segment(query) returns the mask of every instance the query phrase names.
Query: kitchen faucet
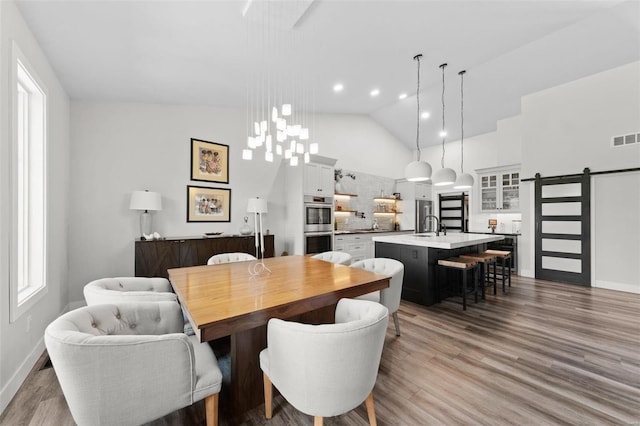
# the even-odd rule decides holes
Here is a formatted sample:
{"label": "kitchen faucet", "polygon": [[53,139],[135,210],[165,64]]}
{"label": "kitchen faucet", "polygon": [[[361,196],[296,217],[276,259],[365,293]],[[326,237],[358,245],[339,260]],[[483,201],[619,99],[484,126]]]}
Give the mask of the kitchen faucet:
{"label": "kitchen faucet", "polygon": [[435,215],[426,215],[423,223],[423,227],[426,231],[427,227],[426,226],[429,218],[434,218],[436,221],[436,236],[439,236],[440,230],[440,222],[439,218]]}

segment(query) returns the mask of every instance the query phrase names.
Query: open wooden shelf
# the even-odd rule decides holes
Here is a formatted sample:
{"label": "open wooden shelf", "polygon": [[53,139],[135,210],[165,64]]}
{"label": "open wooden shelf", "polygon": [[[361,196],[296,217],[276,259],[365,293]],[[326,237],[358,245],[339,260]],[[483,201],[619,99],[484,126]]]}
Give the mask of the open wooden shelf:
{"label": "open wooden shelf", "polygon": [[397,201],[402,201],[401,199],[393,197],[373,197],[374,200],[380,200]]}

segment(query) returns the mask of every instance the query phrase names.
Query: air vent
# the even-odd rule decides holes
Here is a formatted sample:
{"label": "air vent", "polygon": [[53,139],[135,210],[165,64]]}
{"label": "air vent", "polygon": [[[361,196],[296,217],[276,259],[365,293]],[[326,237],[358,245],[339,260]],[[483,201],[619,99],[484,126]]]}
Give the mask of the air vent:
{"label": "air vent", "polygon": [[618,136],[614,136],[612,139],[612,145],[613,147],[617,147],[627,145],[638,143],[640,143],[640,133],[636,133],[632,134]]}

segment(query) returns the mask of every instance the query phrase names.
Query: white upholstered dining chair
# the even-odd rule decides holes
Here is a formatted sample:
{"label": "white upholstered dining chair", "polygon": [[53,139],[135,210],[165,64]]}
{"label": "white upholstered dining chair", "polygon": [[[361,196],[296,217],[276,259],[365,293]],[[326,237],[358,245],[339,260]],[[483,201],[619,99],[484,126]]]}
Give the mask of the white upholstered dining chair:
{"label": "white upholstered dining chair", "polygon": [[205,398],[207,426],[218,424],[218,394],[221,388],[222,377],[215,355],[207,343],[200,343],[195,336],[188,336],[182,333],[182,317],[179,305],[174,302],[138,302],[86,306],[67,313],[53,321],[45,330],[45,344],[71,413],[76,423],[81,426],[120,425],[138,425],[156,419]]}
{"label": "white upholstered dining chair", "polygon": [[394,259],[384,258],[371,258],[355,262],[350,266],[352,267],[367,270],[376,273],[391,276],[389,287],[382,290],[374,292],[357,297],[357,299],[375,301],[387,307],[393,318],[397,336],[400,336],[400,330],[398,316],[397,312],[400,305],[404,272],[404,265],[400,262]]}
{"label": "white upholstered dining chair", "polygon": [[225,263],[229,263],[245,261],[257,260],[257,258],[251,254],[240,252],[233,252],[231,253],[223,253],[211,256],[208,260],[206,264],[211,265]]}
{"label": "white upholstered dining chair", "polygon": [[[104,278],[95,280],[85,285],[83,292],[87,305],[91,305],[115,303],[170,301],[178,303],[177,295],[173,291],[171,284],[166,278],[155,277],[151,278],[143,277],[114,277],[112,278]],[[187,315],[183,313],[184,332],[190,335],[194,334],[193,328],[188,320]]]}
{"label": "white upholstered dining chair", "polygon": [[336,306],[335,324],[309,325],[275,319],[269,320],[267,331],[267,348],[260,353],[260,366],[264,373],[265,413],[267,418],[272,418],[272,386],[276,387],[283,397],[293,406],[304,413],[315,417],[314,425],[322,425],[322,418],[343,414],[357,407],[365,400],[370,424],[376,425],[373,391],[377,376],[388,320],[388,310],[378,303],[351,299],[341,299]]}
{"label": "white upholstered dining chair", "polygon": [[325,261],[337,264],[346,265],[346,266],[350,265],[352,258],[351,254],[346,252],[336,251],[326,251],[328,252],[319,253],[310,257],[318,259]]}

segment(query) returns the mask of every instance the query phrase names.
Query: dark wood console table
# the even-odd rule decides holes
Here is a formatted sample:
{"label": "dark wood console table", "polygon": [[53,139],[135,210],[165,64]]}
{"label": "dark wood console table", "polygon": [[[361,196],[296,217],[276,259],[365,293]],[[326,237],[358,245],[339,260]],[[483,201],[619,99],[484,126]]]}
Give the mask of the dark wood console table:
{"label": "dark wood console table", "polygon": [[[213,255],[228,252],[242,252],[255,255],[255,241],[254,236],[218,236],[214,237],[176,237],[159,240],[135,240],[135,276],[142,277],[161,277],[168,278],[168,269],[192,266],[206,265],[208,259]],[[265,257],[274,257],[274,235],[264,235]]]}

